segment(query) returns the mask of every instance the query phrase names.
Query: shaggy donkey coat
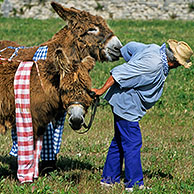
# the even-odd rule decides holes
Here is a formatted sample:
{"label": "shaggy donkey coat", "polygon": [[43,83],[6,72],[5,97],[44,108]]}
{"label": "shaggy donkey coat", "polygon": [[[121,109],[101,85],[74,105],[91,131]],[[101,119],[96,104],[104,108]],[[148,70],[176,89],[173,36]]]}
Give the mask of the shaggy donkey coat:
{"label": "shaggy donkey coat", "polygon": [[[40,60],[37,62],[40,73],[40,78],[34,64],[31,71],[30,86],[31,110],[35,138],[36,137],[43,134],[48,123],[68,109],[69,102],[76,101],[83,103],[86,111],[90,105],[92,100],[88,92],[91,88],[91,79],[88,72],[94,67],[96,61],[111,61],[119,59],[120,53],[121,43],[114,35],[107,25],[104,19],[99,16],[94,16],[87,12],[78,10],[74,8],[67,9],[56,3],[52,2],[51,5],[61,18],[68,21],[68,24],[57,33],[48,41],[39,46],[48,46],[48,51],[46,60]],[[17,56],[14,57],[12,61],[0,60],[0,123],[2,131],[4,131],[8,128],[15,127],[15,105],[13,85],[15,73],[19,64],[16,60],[25,61],[31,61],[38,47],[31,47],[33,48],[20,49]],[[17,47],[21,45],[11,41],[0,41],[0,50],[6,48],[0,55],[1,58],[10,58],[14,50],[6,47],[10,46]],[[114,44],[109,45],[110,39],[114,39]]]}
{"label": "shaggy donkey coat", "polygon": [[[88,72],[94,65],[94,59],[88,56],[83,61],[83,62],[75,64],[74,66],[67,64],[69,71],[64,74],[62,72],[60,75],[60,65],[64,65],[65,60],[64,59],[61,50],[61,57],[58,53],[55,65],[51,65],[47,66],[45,61],[40,60],[36,63],[40,66],[39,67],[41,77],[39,79],[35,65],[33,65],[31,72],[30,84],[31,110],[33,126],[35,136],[43,134],[46,127],[48,123],[61,114],[67,109],[68,104],[72,101],[81,101],[82,98],[82,103],[89,107],[92,99],[87,92],[86,87],[89,91],[91,88],[91,79]],[[14,80],[14,76],[20,62],[12,61],[4,61],[0,60],[0,95],[0,121],[1,125],[5,125],[6,128],[15,126],[15,109],[14,88],[13,84]]]}

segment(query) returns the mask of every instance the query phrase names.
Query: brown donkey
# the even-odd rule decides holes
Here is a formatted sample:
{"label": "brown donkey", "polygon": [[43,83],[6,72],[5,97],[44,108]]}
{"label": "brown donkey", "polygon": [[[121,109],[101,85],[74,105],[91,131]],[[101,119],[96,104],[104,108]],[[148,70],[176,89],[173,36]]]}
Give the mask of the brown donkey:
{"label": "brown donkey", "polygon": [[[40,78],[34,64],[31,71],[30,86],[30,90],[31,110],[34,132],[35,137],[44,133],[45,128],[49,122],[53,120],[58,115],[65,111],[69,112],[71,128],[81,128],[84,122],[84,117],[88,108],[91,104],[92,100],[89,93],[91,86],[91,79],[88,72],[94,67],[96,61],[114,61],[119,59],[120,55],[121,42],[119,40],[110,29],[103,18],[99,16],[94,16],[87,12],[78,10],[74,8],[65,8],[58,3],[52,2],[51,5],[61,18],[68,22],[68,24],[58,32],[48,41],[39,45],[48,47],[47,59],[37,61],[40,73]],[[17,60],[22,61],[31,61],[38,47],[20,48],[15,57],[10,61],[0,60],[0,122],[1,126],[11,127],[15,127],[15,104],[13,84],[15,73],[19,64]],[[21,45],[11,41],[0,41],[0,58],[10,58],[15,50],[8,48],[9,46],[18,47]],[[71,102],[80,102],[75,104]]]}

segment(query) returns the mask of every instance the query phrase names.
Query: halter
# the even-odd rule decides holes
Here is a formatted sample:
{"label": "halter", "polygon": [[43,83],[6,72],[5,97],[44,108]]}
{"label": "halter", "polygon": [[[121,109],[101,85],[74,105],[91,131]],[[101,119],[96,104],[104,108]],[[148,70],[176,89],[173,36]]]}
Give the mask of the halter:
{"label": "halter", "polygon": [[[99,96],[96,96],[94,99],[95,93],[93,92],[91,90],[89,95],[93,98],[93,100],[92,104],[91,109],[92,110],[90,120],[87,126],[84,122],[83,126],[86,130],[85,131],[81,131],[81,132],[77,130],[73,130],[77,133],[80,134],[84,134],[89,131],[89,130],[91,127],[96,113],[97,107],[99,104],[99,100],[100,102]],[[78,105],[82,105],[84,107],[86,106],[82,103],[77,101],[72,101],[74,102],[70,102],[68,105],[68,106],[76,104]]]}
{"label": "halter", "polygon": [[99,48],[102,49],[102,47],[107,40],[114,35],[113,34],[112,32],[110,33],[106,36],[105,37],[99,44]]}

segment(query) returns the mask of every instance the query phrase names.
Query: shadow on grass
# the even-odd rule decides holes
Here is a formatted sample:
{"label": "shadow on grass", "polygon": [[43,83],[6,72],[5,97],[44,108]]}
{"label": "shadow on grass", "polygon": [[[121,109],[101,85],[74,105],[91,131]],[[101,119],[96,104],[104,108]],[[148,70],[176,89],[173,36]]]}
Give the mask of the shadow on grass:
{"label": "shadow on grass", "polygon": [[83,162],[76,159],[75,159],[68,157],[62,157],[58,159],[57,162],[57,167],[61,169],[63,171],[69,171],[77,169],[82,170],[92,170],[95,168],[88,162]]}
{"label": "shadow on grass", "polygon": [[[82,162],[76,159],[74,159],[66,157],[63,157],[59,159],[57,163],[57,167],[63,171],[70,172],[68,171],[75,170],[88,170],[92,172],[90,173],[95,173],[96,171],[101,172],[102,172],[103,168],[103,166],[102,166],[98,168],[94,167],[93,165],[88,162]],[[153,171],[147,170],[143,171],[144,177],[148,177],[150,180],[152,177],[161,178],[173,179],[173,176],[169,173],[162,172],[159,168],[159,170]],[[125,175],[125,174],[123,170],[120,177],[124,179]]]}
{"label": "shadow on grass", "polygon": [[150,170],[146,170],[144,171],[143,172],[144,176],[149,178],[150,180],[152,177],[161,178],[173,179],[173,176],[169,173],[165,173],[160,170],[152,172]]}
{"label": "shadow on grass", "polygon": [[10,156],[0,156],[0,177],[10,177],[10,176],[15,179],[17,179],[17,158]]}
{"label": "shadow on grass", "polygon": [[[104,166],[102,166],[98,168],[95,167],[90,163],[86,161],[86,162],[81,161],[77,159],[75,159],[68,157],[60,157],[57,161],[57,168],[64,172],[65,171],[63,178],[67,181],[74,182],[74,184],[78,184],[83,172],[81,171],[84,170],[88,170],[92,173],[98,172],[102,171],[103,167]],[[0,177],[12,177],[13,179],[17,179],[17,158],[10,156],[0,156]],[[151,179],[152,177],[161,178],[173,179],[173,177],[170,173],[166,173],[159,170],[155,171],[145,170],[144,172],[143,170],[144,177]],[[124,170],[121,175],[122,178],[124,178]],[[75,170],[80,170],[78,171],[73,171]]]}
{"label": "shadow on grass", "polygon": [[69,157],[60,157],[57,161],[57,169],[61,171],[60,173],[63,178],[65,181],[70,183],[74,185],[79,184],[79,183],[83,176],[85,176],[86,171],[90,171],[86,173],[90,173],[89,178],[91,174],[96,174],[94,173],[99,172],[101,171],[103,167],[101,167],[97,168],[87,161],[84,162],[79,159],[77,159]]}
{"label": "shadow on grass", "polygon": [[[96,170],[100,170],[101,169],[96,169],[93,165],[88,162],[83,162],[76,159],[66,157],[62,157],[57,160],[57,168],[61,170],[61,171],[72,172],[72,170],[88,170],[92,172],[93,174]],[[11,177],[15,179],[17,179],[17,158],[10,156],[0,156],[0,177]],[[73,174],[71,174],[71,178],[69,177],[65,177],[68,179],[74,179],[79,180],[79,177],[81,173],[81,171]]]}

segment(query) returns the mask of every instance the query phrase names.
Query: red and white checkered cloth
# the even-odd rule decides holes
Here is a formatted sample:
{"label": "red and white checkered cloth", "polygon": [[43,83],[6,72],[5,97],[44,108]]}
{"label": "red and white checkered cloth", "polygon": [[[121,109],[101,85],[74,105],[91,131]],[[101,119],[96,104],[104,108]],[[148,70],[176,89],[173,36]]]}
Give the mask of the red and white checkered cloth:
{"label": "red and white checkered cloth", "polygon": [[40,138],[34,143],[33,135],[33,131],[32,120],[30,109],[30,76],[31,70],[33,63],[32,61],[28,62],[21,62],[19,66],[15,75],[14,82],[15,103],[16,109],[16,125],[18,141],[18,167],[17,176],[19,180],[21,183],[28,182],[33,182],[33,178],[38,178],[39,173],[38,170],[38,164],[40,156],[40,154],[42,146],[42,137]]}

